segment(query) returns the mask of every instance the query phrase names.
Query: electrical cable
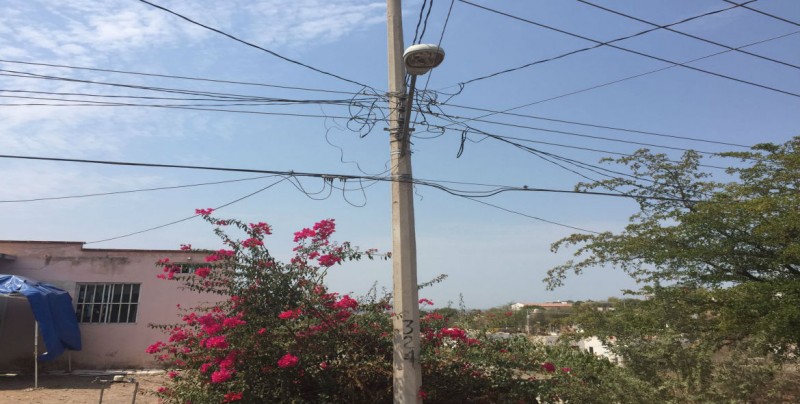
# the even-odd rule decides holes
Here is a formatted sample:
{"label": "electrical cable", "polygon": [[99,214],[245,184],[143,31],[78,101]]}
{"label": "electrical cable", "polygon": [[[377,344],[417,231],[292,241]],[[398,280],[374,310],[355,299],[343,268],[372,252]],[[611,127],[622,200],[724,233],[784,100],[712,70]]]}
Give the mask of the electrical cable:
{"label": "electrical cable", "polygon": [[546,121],[604,129],[661,137],[686,140],[714,144],[746,148],[750,148],[751,146],[741,144],[704,139],[693,137],[674,135],[648,131],[611,126],[587,123],[555,118],[506,112],[475,107],[466,106],[449,103],[446,106],[483,112],[490,112],[494,114],[498,114]]}
{"label": "electrical cable", "polygon": [[352,92],[302,87],[298,87],[261,83],[236,81],[195,77],[138,72],[98,68],[83,67],[48,63],[20,61],[16,60],[0,59],[0,63],[7,63],[28,65],[35,66],[51,67],[90,71],[153,77],[197,81],[228,84],[265,87],[303,91],[343,94],[355,94]]}
{"label": "electrical cable", "polygon": [[[750,7],[746,6],[742,3],[741,7],[768,17],[794,25],[800,27],[800,23],[772,14]],[[738,3],[728,0],[722,0],[728,3],[738,5]]]}
{"label": "electrical cable", "polygon": [[149,188],[145,188],[108,192],[74,195],[51,197],[32,198],[28,199],[4,200],[0,200],[0,203],[17,203],[42,201],[59,200],[83,198],[99,196],[104,196],[144,192],[163,190],[179,189],[212,185],[216,185],[255,180],[274,177],[276,175],[266,175],[264,176],[260,176],[247,178],[210,182],[173,186],[169,186]]}
{"label": "electrical cable", "polygon": [[330,72],[325,71],[287,57],[270,50],[246,41],[220,30],[198,22],[183,15],[164,7],[145,0],[138,0],[141,2],[171,14],[188,22],[206,29],[217,33],[241,43],[254,48],[268,53],[278,58],[288,62],[314,71],[350,83],[355,84],[364,88],[372,88],[371,86],[352,80],[343,77]]}
{"label": "electrical cable", "polygon": [[[350,175],[346,174],[322,173],[252,169],[223,167],[166,164],[80,159],[14,155],[0,155],[0,158],[13,159],[91,164],[136,167],[165,168],[216,171],[227,172],[239,172],[263,174],[272,174],[284,177],[308,177],[342,179],[362,179],[386,182],[405,182],[435,187],[453,192],[461,192],[435,183],[431,180],[415,179],[410,180],[388,177]],[[502,186],[502,188],[490,191],[462,191],[466,193],[481,193],[480,197],[487,197],[511,191],[556,193],[590,195],[595,196],[607,196],[627,198],[643,198],[606,192],[565,190],[542,188]],[[675,198],[653,196],[644,199],[668,201],[685,201]]]}
{"label": "electrical cable", "polygon": [[[302,101],[298,102],[294,102],[290,100],[284,100],[276,102],[250,102],[244,103],[240,102],[220,101],[220,103],[204,104],[158,104],[136,103],[129,103],[106,101],[97,101],[85,99],[75,99],[10,95],[0,95],[0,98],[25,99],[65,102],[59,105],[71,105],[67,103],[82,103],[103,106],[124,106],[179,107],[216,107],[249,106],[255,107],[266,106],[293,106],[320,105],[343,106],[351,106],[351,101],[333,100],[327,102],[322,100],[309,102]],[[0,89],[0,93],[8,91]],[[122,96],[117,98],[130,98]]]}
{"label": "electrical cable", "polygon": [[[128,237],[159,229],[193,219],[200,215],[196,214],[191,216],[157,226],[121,235],[94,241],[86,242],[83,244],[96,244]],[[287,176],[256,191],[214,208],[214,210],[218,210],[234,204],[248,198],[253,196],[270,188],[286,180]]]}
{"label": "electrical cable", "polygon": [[[655,28],[627,37],[605,42],[597,40],[561,29],[553,27],[527,19],[487,7],[473,3],[467,0],[458,0],[461,2],[504,16],[567,35],[595,43],[596,45],[582,50],[570,52],[564,56],[573,54],[602,46],[606,46],[626,52],[673,65],[680,66],[692,70],[718,77],[787,95],[800,98],[800,94],[745,80],[699,68],[682,63],[672,61],[664,58],[612,44],[617,41],[646,33],[660,28]],[[462,85],[519,69],[520,68],[516,68],[460,83]],[[532,66],[541,62],[535,62],[522,67]],[[555,60],[553,57],[545,61]]]}
{"label": "electrical cable", "polygon": [[[77,97],[101,98],[122,99],[150,100],[181,101],[201,101],[230,102],[233,100],[226,98],[192,98],[170,97],[140,96],[84,93],[68,92],[39,91],[12,89],[0,89],[0,93],[15,93],[45,95]],[[258,106],[269,105],[299,105],[303,104],[348,105],[354,102],[353,99],[295,99],[264,97],[254,97],[247,103]],[[372,101],[372,99],[365,98],[355,99],[356,102],[361,102]],[[83,101],[85,100],[56,99],[62,101]],[[236,101],[240,102],[245,101],[237,99]],[[247,104],[234,104],[237,105],[249,105]]]}
{"label": "electrical cable", "polygon": [[327,118],[350,119],[353,117],[341,116],[317,115],[313,114],[287,113],[257,111],[237,110],[217,108],[206,108],[196,107],[178,106],[143,104],[123,104],[119,103],[113,104],[59,104],[37,103],[26,103],[22,104],[0,104],[0,107],[29,107],[33,106],[58,107],[74,107],[78,106],[83,107],[146,107],[183,110],[204,111],[233,113],[250,114],[276,116],[284,116],[310,118]]}
{"label": "electrical cable", "polygon": [[719,153],[714,152],[683,148],[665,145],[617,139],[608,137],[584,134],[576,132],[557,130],[503,122],[493,121],[475,118],[474,119],[451,115],[442,114],[430,112],[431,115],[438,117],[446,117],[453,120],[466,119],[465,121],[459,121],[459,123],[470,121],[475,122],[479,122],[496,125],[524,129],[539,131],[578,137],[595,139],[634,145],[668,149],[670,150],[685,151],[693,150],[703,154],[719,156]]}
{"label": "electrical cable", "polygon": [[[657,30],[663,28],[680,24],[692,20],[732,9],[741,6],[737,4],[733,7],[731,7],[706,13],[656,28],[652,28],[647,30],[641,31],[631,35],[614,39],[603,43],[599,43],[593,46],[575,50],[553,57],[539,60],[514,68],[507,69],[460,83],[459,84],[461,88],[468,83],[515,71],[536,65],[556,60],[579,53],[591,50],[607,44],[624,40],[643,35]],[[526,20],[507,14],[490,9],[471,3],[465,1],[465,3],[513,18],[528,22]],[[751,3],[758,0],[750,0]]]}
{"label": "electrical cable", "polygon": [[[633,156],[630,154],[613,151],[570,145],[548,142],[534,140],[504,135],[494,135],[494,137],[529,143],[541,144],[551,146],[587,151],[595,152],[604,154],[608,154],[626,157]],[[469,129],[461,130],[450,128],[444,128],[445,130],[459,132],[459,133],[466,132],[484,136],[484,138],[491,138],[483,134],[483,131],[474,131]],[[699,164],[698,166],[717,169],[726,170],[727,167],[703,164]],[[478,143],[481,141],[473,141],[473,143]],[[676,161],[670,160],[672,162]]]}
{"label": "electrical cable", "polygon": [[[173,94],[181,94],[233,100],[245,100],[264,99],[264,97],[231,93],[225,93],[201,91],[183,89],[179,88],[157,87],[111,82],[71,78],[69,77],[45,75],[21,71],[4,69],[0,69],[0,72],[7,72],[0,75],[23,78],[60,81],[98,85],[105,86],[126,88],[149,91],[162,92]],[[351,93],[354,97],[359,95],[371,95],[371,98],[382,98],[375,93],[371,94],[365,94],[363,91],[358,93]]]}
{"label": "electrical cable", "polygon": [[[525,146],[502,137],[483,131],[478,130],[466,124],[461,124],[469,130],[476,131],[485,136],[511,145],[537,157],[560,168],[577,175],[582,178],[597,183],[599,181],[567,167],[550,159],[553,158],[576,167],[596,173],[612,179],[622,179],[602,172],[611,173],[641,181],[649,182],[658,185],[656,181],[608,169],[579,161],[562,156]],[[655,193],[656,191],[649,187],[640,185],[632,181],[625,179],[626,185],[646,190]],[[667,197],[679,200],[676,196],[667,193]],[[459,155],[463,150],[463,144],[465,137],[462,136],[462,143]],[[617,191],[621,195],[625,193]],[[611,189],[616,191],[616,187]]]}
{"label": "electrical cable", "polygon": [[[508,108],[498,112],[497,111],[479,116],[478,118],[483,118],[501,113],[505,113],[531,106],[547,102],[590,91],[615,84],[663,71],[676,67],[678,65],[672,65],[653,70],[595,85],[566,93],[551,97]],[[747,44],[736,48],[739,49],[756,45],[795,35],[800,34],[800,30]],[[690,63],[709,58],[730,52],[732,50],[725,50],[683,62],[683,64]],[[439,105],[448,105],[446,103],[439,103]],[[460,93],[454,93],[451,97]]]}
{"label": "electrical cable", "polygon": [[[734,48],[715,41],[673,29],[666,26],[662,27],[655,23],[627,14],[599,5],[590,2],[586,0],[575,0],[582,3],[601,10],[646,24],[664,29],[671,32],[697,40],[724,48],[758,58],[800,70],[800,66],[795,65],[790,63],[746,51]],[[737,7],[745,4],[747,3],[737,4]]]}
{"label": "electrical cable", "polygon": [[600,234],[600,232],[595,231],[587,229],[564,224],[539,217],[527,214],[507,208],[494,204],[488,202],[465,196],[461,196],[461,197],[472,201],[478,203],[488,206],[510,213],[525,217],[531,219],[558,226],[572,229],[588,233],[596,234]]}
{"label": "electrical cable", "polygon": [[[428,0],[423,0],[421,5],[417,23],[416,25],[414,38],[412,40],[412,44],[416,44],[420,42],[418,42],[418,37],[421,43],[421,37],[419,34],[419,30],[423,20],[423,16],[427,3],[428,5]],[[428,17],[430,14],[430,7],[429,9]],[[427,17],[426,19],[426,25],[427,23]],[[432,7],[432,0],[431,5]]]}

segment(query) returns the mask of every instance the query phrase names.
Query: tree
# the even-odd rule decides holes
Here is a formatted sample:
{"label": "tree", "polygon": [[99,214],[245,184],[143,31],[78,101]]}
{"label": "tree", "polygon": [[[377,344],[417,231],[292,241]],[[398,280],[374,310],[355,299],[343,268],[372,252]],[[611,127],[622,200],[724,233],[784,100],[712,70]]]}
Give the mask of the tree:
{"label": "tree", "polygon": [[800,280],[800,136],[782,145],[759,144],[749,152],[724,153],[729,157],[738,157],[748,166],[730,168],[726,171],[737,179],[727,183],[711,181],[708,173],[701,171],[700,154],[691,151],[684,154],[680,161],[674,162],[662,154],[653,154],[646,150],[611,161],[628,166],[632,172],[631,176],[579,184],[577,191],[603,188],[633,197],[641,209],[632,216],[625,230],[619,233],[605,232],[593,235],[574,234],[552,244],[553,252],[568,246],[579,246],[574,256],[583,258],[576,261],[571,260],[550,270],[546,280],[550,288],[560,286],[569,270],[577,274],[589,268],[608,266],[620,268],[639,281],[646,283],[664,280],[713,287],[731,283]]}
{"label": "tree", "polygon": [[[636,377],[658,391],[662,402],[762,402],[773,394],[780,400],[799,397],[787,384],[798,360],[800,316],[800,137],[781,145],[759,144],[750,151],[723,154],[741,160],[741,165],[727,169],[730,182],[713,181],[711,175],[701,170],[700,154],[687,151],[680,161],[671,161],[664,155],[643,150],[615,160],[605,159],[628,167],[632,175],[577,185],[578,191],[602,188],[634,198],[640,207],[620,233],[574,234],[552,244],[553,251],[576,246],[575,259],[549,270],[546,280],[550,289],[562,285],[567,273],[603,267],[619,268],[646,286],[637,293],[647,298],[618,301],[613,311],[599,311],[590,304],[579,306],[570,320],[581,327],[574,339],[596,334],[620,356]],[[792,367],[782,367],[785,362],[793,362]]]}

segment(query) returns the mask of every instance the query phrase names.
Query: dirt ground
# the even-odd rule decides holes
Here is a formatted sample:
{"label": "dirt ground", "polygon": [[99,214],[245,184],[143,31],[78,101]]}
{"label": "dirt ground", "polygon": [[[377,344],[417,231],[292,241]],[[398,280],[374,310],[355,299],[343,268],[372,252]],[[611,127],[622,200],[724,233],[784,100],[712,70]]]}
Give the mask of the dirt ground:
{"label": "dirt ground", "polygon": [[[99,376],[55,375],[39,375],[39,389],[34,389],[34,375],[0,376],[0,403],[5,404],[19,403],[34,404],[80,404],[99,403],[100,397],[101,383],[93,382]],[[140,384],[135,404],[156,404],[160,401],[153,394],[147,394],[147,391],[153,391],[164,384],[165,375],[130,375],[125,378],[134,377]],[[104,389],[102,403],[107,404],[133,403],[134,383],[108,383]],[[112,379],[112,376],[100,376],[101,379]]]}

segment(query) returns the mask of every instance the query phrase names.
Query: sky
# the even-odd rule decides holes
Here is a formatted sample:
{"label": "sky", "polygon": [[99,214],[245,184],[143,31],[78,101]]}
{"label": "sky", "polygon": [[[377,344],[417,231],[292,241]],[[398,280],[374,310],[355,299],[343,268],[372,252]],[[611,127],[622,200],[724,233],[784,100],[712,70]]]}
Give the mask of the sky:
{"label": "sky", "polygon": [[[387,91],[386,14],[384,2],[356,0],[309,0],[151,1],[175,14],[138,0],[0,0],[0,155],[215,167],[334,174],[332,179],[187,169],[123,166],[0,158],[0,239],[82,241],[89,248],[173,249],[186,242],[201,248],[219,248],[211,227],[194,216],[194,209],[220,207],[216,216],[271,223],[270,252],[283,259],[291,257],[292,233],[325,218],[336,218],[338,240],[386,252],[391,250],[391,200],[389,183],[355,179],[341,180],[334,175],[386,177],[389,155],[385,95]],[[487,114],[479,110],[510,111],[467,122],[475,130],[514,138],[539,151],[593,166],[612,153],[629,153],[646,146],[677,159],[685,148],[715,153],[763,142],[781,143],[797,135],[800,118],[800,1],[758,0],[740,8],[721,0],[573,1],[403,1],[404,43],[439,43],[447,54],[443,64],[416,82],[423,112],[414,113],[413,176],[462,191],[483,191],[501,186],[567,190],[597,173],[565,163],[557,164],[493,138],[469,132],[453,122]],[[637,208],[635,202],[621,198],[538,192],[508,192],[474,200],[417,184],[414,198],[420,283],[446,273],[448,279],[419,293],[441,307],[449,304],[485,308],[515,302],[602,299],[639,287],[622,272],[602,267],[567,279],[565,286],[549,292],[542,281],[548,269],[569,260],[571,251],[550,252],[550,244],[579,230],[620,231]],[[327,280],[333,290],[363,294],[373,287],[391,290],[391,264],[383,260],[335,266]],[[737,163],[709,154],[706,164],[726,166]],[[181,16],[232,36],[250,45],[185,20]],[[105,193],[115,194],[89,197],[32,200]],[[129,236],[119,237],[186,219],[180,222]],[[668,28],[657,27],[704,15]]]}

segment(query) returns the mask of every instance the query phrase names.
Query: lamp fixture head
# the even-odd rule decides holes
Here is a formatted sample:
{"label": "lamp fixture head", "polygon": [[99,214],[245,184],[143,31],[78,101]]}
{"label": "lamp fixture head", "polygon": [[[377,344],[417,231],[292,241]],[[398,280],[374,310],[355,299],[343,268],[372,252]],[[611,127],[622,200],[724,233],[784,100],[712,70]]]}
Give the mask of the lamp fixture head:
{"label": "lamp fixture head", "polygon": [[437,45],[429,44],[419,44],[408,47],[403,54],[403,60],[407,73],[413,75],[423,75],[433,68],[441,64],[445,56],[444,50]]}

